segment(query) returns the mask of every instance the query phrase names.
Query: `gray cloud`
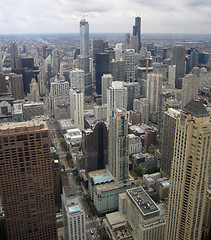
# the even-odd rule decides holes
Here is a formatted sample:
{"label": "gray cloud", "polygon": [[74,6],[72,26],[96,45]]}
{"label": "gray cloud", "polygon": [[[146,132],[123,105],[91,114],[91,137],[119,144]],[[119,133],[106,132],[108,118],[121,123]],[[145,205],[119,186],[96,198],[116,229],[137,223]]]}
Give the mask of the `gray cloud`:
{"label": "gray cloud", "polygon": [[[165,33],[169,32],[186,33],[211,33],[211,29],[207,20],[210,19],[211,7],[211,0],[205,0],[198,1],[194,0],[147,0],[108,0],[104,1],[100,0],[84,0],[81,2],[74,0],[38,0],[34,1],[30,0],[7,0],[7,2],[0,7],[0,33],[41,32],[79,32],[79,22],[82,17],[87,14],[87,18],[90,24],[90,32],[131,32],[135,17],[140,14],[142,18],[142,28],[143,32],[160,32]],[[194,25],[195,23],[195,27],[189,27]]]}

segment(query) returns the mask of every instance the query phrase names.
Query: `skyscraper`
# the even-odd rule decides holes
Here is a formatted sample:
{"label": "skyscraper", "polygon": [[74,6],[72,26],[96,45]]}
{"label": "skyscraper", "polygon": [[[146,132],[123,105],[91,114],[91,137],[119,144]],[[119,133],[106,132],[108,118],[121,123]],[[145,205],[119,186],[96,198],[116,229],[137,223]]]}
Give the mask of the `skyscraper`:
{"label": "skyscraper", "polygon": [[136,17],[135,20],[135,26],[133,26],[133,36],[138,36],[139,48],[140,51],[141,47],[141,18],[140,17]]}
{"label": "skyscraper", "polygon": [[24,96],[23,79],[21,74],[16,74],[14,73],[10,75],[11,87],[12,93],[12,95],[16,101],[18,99],[23,99],[24,97]]}
{"label": "skyscraper", "polygon": [[97,94],[101,94],[102,92],[102,78],[103,74],[109,74],[109,54],[107,53],[97,53],[96,56],[96,92]]}
{"label": "skyscraper", "polygon": [[113,80],[113,76],[110,74],[103,74],[102,79],[102,104],[107,104],[107,90],[111,85]]}
{"label": "skyscraper", "polygon": [[76,69],[69,72],[71,89],[72,88],[76,88],[80,90],[80,91],[84,93],[84,71],[82,70]]}
{"label": "skyscraper", "polygon": [[128,179],[129,165],[129,148],[128,144],[129,140],[128,135],[128,114],[126,110],[116,109],[112,111],[110,116],[109,135],[108,156],[109,170],[117,181],[124,181]]}
{"label": "skyscraper", "polygon": [[73,121],[74,119],[74,125],[81,130],[85,129],[84,128],[84,93],[77,89],[70,89],[70,116]]}
{"label": "skyscraper", "polygon": [[10,53],[10,57],[11,65],[12,69],[15,69],[20,68],[20,60],[18,50],[17,42],[15,41],[11,41],[10,43],[10,47],[9,49]]}
{"label": "skyscraper", "polygon": [[147,102],[149,105],[149,116],[151,121],[156,122],[158,117],[159,105],[159,96],[161,84],[162,76],[161,74],[148,74],[147,77]]}
{"label": "skyscraper", "polygon": [[115,81],[117,82],[112,82],[112,86],[108,88],[107,93],[107,124],[109,125],[111,110],[114,109],[118,108],[127,110],[127,98],[128,100],[127,93],[127,88],[123,86],[123,82]]}
{"label": "skyscraper", "polygon": [[84,19],[83,18],[80,22],[80,55],[83,55],[88,56],[89,54],[89,26],[88,22]]}
{"label": "skyscraper", "polygon": [[173,51],[172,61],[172,65],[176,65],[176,69],[175,86],[176,88],[181,89],[182,87],[182,80],[185,75],[185,50],[186,50],[185,46],[174,46]]}
{"label": "skyscraper", "polygon": [[8,238],[10,240],[36,239],[45,240],[47,239],[52,240],[57,240],[57,232],[55,211],[52,167],[50,151],[50,143],[48,125],[43,121],[28,121],[26,122],[12,123],[8,124],[8,123],[1,124],[0,129],[0,192],[5,216],[5,220]]}
{"label": "skyscraper", "polygon": [[209,172],[211,139],[211,125],[210,116],[203,104],[199,101],[195,100],[191,100],[184,108],[176,123],[173,159],[171,169],[171,183],[169,195],[169,200],[167,224],[165,236],[166,240],[186,240],[193,239],[191,240],[201,239],[202,226],[205,207],[205,197],[207,189]]}
{"label": "skyscraper", "polygon": [[198,94],[199,82],[199,78],[194,74],[188,74],[184,77],[182,87],[182,108],[189,103],[192,99],[197,98]]}
{"label": "skyscraper", "polygon": [[125,70],[126,78],[126,82],[134,82],[135,80],[135,53],[134,49],[126,49],[125,52],[124,56],[125,64]]}

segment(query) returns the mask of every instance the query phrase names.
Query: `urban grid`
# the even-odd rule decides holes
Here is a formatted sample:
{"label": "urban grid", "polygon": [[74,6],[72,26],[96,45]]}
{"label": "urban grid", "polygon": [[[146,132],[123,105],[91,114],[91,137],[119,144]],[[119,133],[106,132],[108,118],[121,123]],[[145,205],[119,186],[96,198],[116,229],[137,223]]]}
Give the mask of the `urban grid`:
{"label": "urban grid", "polygon": [[211,60],[211,35],[147,34],[142,33],[142,17],[134,17],[131,27],[131,33],[117,33],[107,34],[89,33],[89,17],[85,14],[80,21],[75,23],[78,27],[79,34],[56,34],[0,35],[0,240],[156,240],[211,240]]}

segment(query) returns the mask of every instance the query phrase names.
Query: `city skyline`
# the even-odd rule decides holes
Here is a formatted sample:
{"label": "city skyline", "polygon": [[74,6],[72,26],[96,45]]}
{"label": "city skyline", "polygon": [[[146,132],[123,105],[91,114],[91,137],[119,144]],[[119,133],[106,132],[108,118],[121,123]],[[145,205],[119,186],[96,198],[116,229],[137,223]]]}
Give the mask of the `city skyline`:
{"label": "city skyline", "polygon": [[183,2],[180,0],[176,2],[171,0],[169,1],[163,0],[158,2],[153,0],[147,2],[134,0],[130,1],[124,0],[120,2],[116,1],[97,2],[96,0],[86,0],[83,4],[70,0],[47,0],[44,2],[39,0],[33,3],[31,1],[21,0],[16,1],[8,0],[7,3],[0,8],[0,24],[1,34],[52,33],[77,33],[79,29],[78,23],[84,16],[88,21],[90,25],[90,32],[94,33],[98,32],[111,33],[133,32],[130,26],[134,24],[134,18],[138,16],[142,17],[142,33],[179,33],[202,34],[211,34],[211,24],[210,20],[211,4],[209,0],[203,0],[199,2],[194,0],[190,0]]}

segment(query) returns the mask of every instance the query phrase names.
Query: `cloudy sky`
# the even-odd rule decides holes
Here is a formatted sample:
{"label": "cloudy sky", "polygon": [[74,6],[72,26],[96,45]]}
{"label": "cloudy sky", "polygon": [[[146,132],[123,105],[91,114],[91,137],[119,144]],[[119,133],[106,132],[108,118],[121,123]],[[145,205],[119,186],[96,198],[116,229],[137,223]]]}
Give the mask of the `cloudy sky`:
{"label": "cloudy sky", "polygon": [[205,34],[211,34],[211,0],[81,0],[5,0],[1,0],[0,9],[0,34],[33,33],[79,33],[79,21],[85,14],[90,26],[90,32],[119,32],[121,33],[132,32],[132,27],[134,24],[134,18],[139,15],[142,19],[142,33],[182,33]]}

